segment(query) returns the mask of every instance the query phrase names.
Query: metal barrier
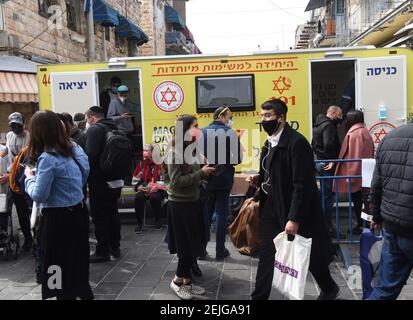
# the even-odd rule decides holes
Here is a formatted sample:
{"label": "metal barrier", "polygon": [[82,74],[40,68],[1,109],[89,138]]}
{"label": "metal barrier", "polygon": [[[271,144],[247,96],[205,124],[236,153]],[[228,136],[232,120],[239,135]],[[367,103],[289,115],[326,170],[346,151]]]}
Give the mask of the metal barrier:
{"label": "metal barrier", "polygon": [[[340,236],[339,206],[339,193],[335,191],[336,230],[337,242],[342,243],[348,243],[352,244],[359,243],[359,241],[354,241],[353,238],[352,222],[353,214],[352,204],[352,200],[351,179],[362,179],[362,175],[356,175],[352,176],[316,176],[317,180],[320,180],[321,190],[321,196],[323,213],[325,208],[325,180],[333,180],[333,186],[336,185],[336,181],[342,179],[347,179],[347,183],[349,208],[349,240],[341,241]],[[342,160],[315,160],[315,164],[320,163],[353,163],[357,162],[361,163],[363,161],[360,159],[344,159]]]}

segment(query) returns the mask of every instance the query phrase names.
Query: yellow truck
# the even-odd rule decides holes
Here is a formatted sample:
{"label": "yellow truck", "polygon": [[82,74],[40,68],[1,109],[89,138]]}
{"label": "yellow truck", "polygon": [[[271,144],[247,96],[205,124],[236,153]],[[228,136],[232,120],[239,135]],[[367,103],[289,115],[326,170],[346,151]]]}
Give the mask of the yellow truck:
{"label": "yellow truck", "polygon": [[67,64],[39,66],[38,72],[40,108],[69,113],[85,112],[91,105],[99,105],[99,93],[106,89],[113,75],[119,77],[131,90],[131,100],[135,108],[136,137],[144,143],[154,143],[164,149],[173,134],[175,120],[181,114],[195,114],[202,128],[212,121],[212,113],[218,106],[229,105],[234,113],[234,127],[238,132],[245,150],[243,163],[240,170],[257,170],[259,161],[259,153],[265,134],[261,133],[259,112],[261,103],[271,98],[280,98],[289,105],[288,122],[311,141],[313,124],[317,115],[325,112],[330,105],[340,105],[343,98],[351,99],[355,108],[365,111],[366,125],[370,131],[376,146],[387,133],[410,119],[413,102],[413,52],[406,48],[391,48],[356,47],[289,51],[237,56],[223,55],[206,55],[115,58],[103,63]]}

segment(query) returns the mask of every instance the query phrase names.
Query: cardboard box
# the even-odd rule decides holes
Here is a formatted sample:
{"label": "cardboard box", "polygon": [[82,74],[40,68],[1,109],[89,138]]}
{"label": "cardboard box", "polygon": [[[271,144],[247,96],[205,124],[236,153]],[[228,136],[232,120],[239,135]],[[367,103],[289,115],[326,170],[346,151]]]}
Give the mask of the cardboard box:
{"label": "cardboard box", "polygon": [[246,195],[250,185],[246,180],[250,175],[251,174],[238,173],[240,174],[235,174],[234,179],[234,184],[232,189],[231,192],[232,195]]}

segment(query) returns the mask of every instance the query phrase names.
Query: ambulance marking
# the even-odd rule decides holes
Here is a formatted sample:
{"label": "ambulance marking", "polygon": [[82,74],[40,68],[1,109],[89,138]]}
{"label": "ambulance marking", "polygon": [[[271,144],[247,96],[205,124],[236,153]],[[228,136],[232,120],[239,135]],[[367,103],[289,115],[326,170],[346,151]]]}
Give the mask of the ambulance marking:
{"label": "ambulance marking", "polygon": [[153,93],[153,100],[156,106],[161,110],[165,112],[172,112],[178,110],[182,105],[184,101],[184,92],[181,86],[177,83],[173,81],[163,81],[156,87]]}
{"label": "ambulance marking", "polygon": [[290,69],[279,69],[259,70],[254,70],[238,71],[234,71],[214,72],[204,72],[192,73],[172,74],[157,74],[151,75],[154,77],[174,76],[186,76],[191,75],[208,74],[226,74],[245,73],[246,71],[251,72],[265,72],[284,71],[295,71],[300,70],[297,68],[294,68]]}
{"label": "ambulance marking", "polygon": [[283,95],[284,91],[289,91],[292,85],[291,84],[291,80],[286,78],[285,76],[281,76],[277,79],[279,80],[273,80],[274,86],[273,91],[278,91],[281,95],[282,93]]}
{"label": "ambulance marking", "polygon": [[[176,96],[177,92],[178,91],[173,91],[168,87],[165,91],[161,92],[162,97],[161,102],[166,102],[168,106],[169,107],[172,103],[173,102],[177,102]],[[171,99],[167,99],[166,96],[167,94],[171,96]]]}
{"label": "ambulance marking", "polygon": [[392,130],[396,128],[393,124],[386,122],[380,122],[371,126],[371,127],[369,131],[374,141],[375,146],[375,150],[377,147],[385,136]]}
{"label": "ambulance marking", "polygon": [[[212,63],[221,63],[222,60],[226,60],[228,59],[222,58],[224,59],[216,60],[199,61],[193,62],[179,62],[159,63],[154,63],[150,65],[165,65],[184,64],[193,64]],[[260,58],[250,59],[240,59],[228,60],[229,63],[230,62],[237,62],[250,61],[269,60],[289,60],[298,59],[298,57],[281,57],[279,58],[268,58],[264,59]]]}

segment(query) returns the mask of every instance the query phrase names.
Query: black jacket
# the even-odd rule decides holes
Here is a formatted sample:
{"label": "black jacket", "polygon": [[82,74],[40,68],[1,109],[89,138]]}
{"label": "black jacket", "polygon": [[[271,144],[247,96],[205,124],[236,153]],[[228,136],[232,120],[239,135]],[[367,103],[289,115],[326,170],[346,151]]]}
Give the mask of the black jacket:
{"label": "black jacket", "polygon": [[[270,180],[270,184],[273,208],[272,213],[280,228],[277,233],[284,231],[286,223],[290,220],[300,223],[298,233],[307,238],[312,238],[312,259],[320,260],[327,264],[331,263],[333,250],[331,241],[322,211],[320,197],[314,173],[314,156],[310,145],[304,136],[294,130],[286,123],[278,144],[265,162],[269,164]],[[267,147],[264,147],[261,153],[261,157],[260,182],[264,181],[263,159],[268,152]],[[260,214],[263,214],[262,209],[266,201],[270,201],[262,190],[260,196]]]}
{"label": "black jacket", "polygon": [[378,148],[376,155],[376,163],[371,186],[370,208],[374,221],[379,223],[383,222],[386,230],[397,235],[413,238],[413,124],[408,124],[391,131],[382,141]]}
{"label": "black jacket", "polygon": [[104,109],[105,117],[107,116],[108,110],[111,100],[110,96],[108,91],[111,89],[107,89],[107,90],[102,91],[100,95],[100,106]]}
{"label": "black jacket", "polygon": [[90,167],[89,182],[98,182],[109,181],[107,176],[102,172],[100,168],[99,161],[100,157],[104,150],[106,141],[106,130],[100,125],[104,125],[109,130],[116,130],[117,128],[113,120],[105,118],[101,120],[96,124],[89,127],[86,133],[86,137],[85,152],[88,155]]}
{"label": "black jacket", "polygon": [[317,118],[314,131],[313,144],[312,142],[313,148],[318,160],[337,159],[340,151],[340,144],[337,131],[337,127],[331,119],[324,115],[319,114]]}
{"label": "black jacket", "polygon": [[73,141],[74,141],[84,149],[85,149],[86,145],[86,137],[85,133],[76,126],[73,129],[70,136]]}
{"label": "black jacket", "polygon": [[[240,164],[242,161],[242,154],[241,145],[238,137],[236,131],[235,131],[220,121],[213,121],[210,125],[202,129],[203,138],[204,154],[207,158],[210,164],[219,165],[217,169],[222,171],[210,177],[208,181],[208,190],[231,190],[234,180],[234,176],[235,170],[234,166]],[[213,141],[214,151],[214,155],[208,154],[208,143],[212,144],[208,139],[209,134],[213,134],[214,142]],[[224,162],[219,152],[225,149],[225,162]],[[226,134],[225,140],[220,140],[220,132]],[[220,143],[225,143],[225,146],[220,145]]]}

